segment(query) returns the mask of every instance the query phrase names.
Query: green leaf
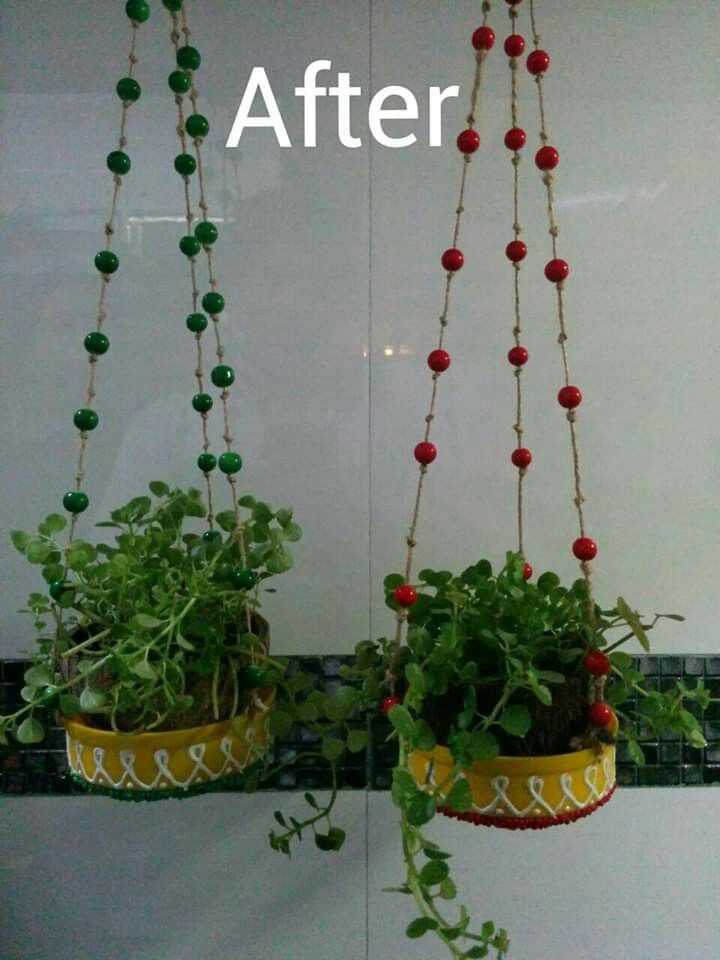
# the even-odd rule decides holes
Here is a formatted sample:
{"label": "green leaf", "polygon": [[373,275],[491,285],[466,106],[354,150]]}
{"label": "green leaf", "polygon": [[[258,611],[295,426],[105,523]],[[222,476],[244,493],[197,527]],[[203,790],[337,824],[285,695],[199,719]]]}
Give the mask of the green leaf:
{"label": "green leaf", "polygon": [[30,686],[42,687],[54,683],[54,677],[52,672],[49,667],[42,665],[38,665],[30,668],[25,672],[24,677],[25,683]]}
{"label": "green leaf", "polygon": [[645,765],[646,761],[644,752],[636,739],[628,737],[627,741],[628,745],[628,752],[633,762],[639,766]]}
{"label": "green leaf", "polygon": [[342,847],[345,840],[346,834],[341,828],[336,827],[332,827],[327,835],[319,834],[315,834],[315,841],[316,845],[320,850],[327,851],[339,851]]}
{"label": "green leaf", "polygon": [[470,745],[470,751],[475,761],[485,761],[495,759],[499,753],[499,745],[497,740],[489,731],[478,731],[471,734]]}
{"label": "green leaf", "polygon": [[52,546],[44,541],[36,540],[30,540],[26,547],[25,554],[28,561],[34,564],[42,564],[46,563],[52,551]]}
{"label": "green leaf", "polygon": [[548,687],[537,682],[532,685],[532,690],[538,700],[543,704],[548,706],[552,704],[552,693]]}
{"label": "green leaf", "polygon": [[405,811],[408,823],[412,826],[419,827],[433,819],[436,813],[435,806],[435,802],[432,795],[423,793],[422,791],[416,791],[415,796],[406,804]]}
{"label": "green leaf", "polygon": [[39,692],[39,688],[34,686],[23,686],[20,693],[22,700],[28,703],[32,703],[38,696]]}
{"label": "green leaf", "polygon": [[484,938],[489,939],[494,935],[495,931],[495,924],[491,921],[487,921],[482,924],[481,930],[481,934]]}
{"label": "green leaf", "polygon": [[330,762],[334,762],[340,759],[345,751],[345,743],[341,740],[329,737],[325,737],[322,742],[321,752],[324,758]]}
{"label": "green leaf", "polygon": [[18,551],[24,554],[31,540],[30,535],[21,530],[12,530],[10,534],[11,541],[12,543]]}
{"label": "green leaf", "polygon": [[427,751],[433,750],[437,743],[436,738],[430,726],[422,717],[415,722],[415,732],[412,740],[415,747],[420,750]]}
{"label": "green leaf", "polygon": [[252,509],[255,505],[256,501],[254,497],[250,495],[245,495],[240,497],[238,501],[239,505],[243,507],[248,509]]}
{"label": "green leaf", "polygon": [[477,946],[471,948],[464,956],[472,960],[480,960],[480,958],[486,958],[488,955],[488,947],[484,946]]}
{"label": "green leaf", "polygon": [[366,745],[367,745],[368,735],[366,730],[354,729],[349,732],[347,743],[347,748],[350,753],[358,753],[365,749]]}
{"label": "green leaf", "polygon": [[622,597],[618,597],[616,604],[616,608],[621,617],[625,619],[634,635],[646,652],[650,652],[650,644],[647,636],[638,615],[633,611]]}
{"label": "green leaf", "polygon": [[57,513],[53,513],[45,517],[44,526],[50,536],[51,535],[60,532],[67,526],[67,521],[65,517]]}
{"label": "green leaf", "polygon": [[422,670],[418,664],[410,661],[405,668],[405,674],[409,684],[416,689],[417,692],[422,695],[426,690],[425,678]]}
{"label": "green leaf", "polygon": [[103,692],[94,690],[89,687],[83,689],[80,698],[80,706],[83,713],[92,713],[102,711],[107,702],[107,697]]}
{"label": "green leaf", "polygon": [[537,587],[540,592],[546,595],[550,594],[555,589],[560,585],[560,578],[554,573],[549,571],[542,574],[537,581]]}
{"label": "green leaf", "polygon": [[81,711],[80,699],[76,696],[71,694],[64,694],[60,696],[59,701],[60,710],[63,715],[71,717],[80,713]]}
{"label": "green leaf", "polygon": [[288,541],[293,542],[299,541],[302,537],[302,529],[296,522],[289,522],[285,528],[285,536]]}
{"label": "green leaf", "polygon": [[441,883],[449,876],[449,868],[446,862],[439,860],[432,860],[423,865],[419,875],[420,882],[426,886],[433,886]]}
{"label": "green leaf", "polygon": [[45,733],[43,725],[34,717],[28,717],[19,725],[15,733],[16,740],[23,744],[28,744],[39,743],[44,739]]}
{"label": "green leaf", "polygon": [[467,781],[463,778],[456,781],[446,798],[446,802],[449,807],[459,813],[467,812],[471,810],[473,805],[471,789]]}
{"label": "green leaf", "polygon": [[305,701],[297,706],[296,711],[298,720],[303,723],[311,723],[317,721],[319,717],[319,712],[318,707],[313,701]]}
{"label": "green leaf", "polygon": [[437,929],[439,925],[435,919],[428,917],[420,917],[413,920],[406,929],[406,935],[408,938],[415,939],[422,937],[428,931]]}
{"label": "green leaf", "polygon": [[227,510],[229,511],[222,511],[215,516],[215,522],[220,529],[226,532],[232,532],[235,528],[235,515],[233,511]]}
{"label": "green leaf", "polygon": [[130,668],[134,674],[142,679],[152,681],[157,679],[158,675],[155,669],[145,660],[141,659],[132,665]]}
{"label": "green leaf", "polygon": [[610,653],[609,658],[612,664],[622,670],[631,669],[633,665],[633,658],[628,654],[622,651],[617,650]]}
{"label": "green leaf", "polygon": [[284,528],[292,521],[293,513],[292,509],[288,508],[280,508],[275,515],[276,519],[280,526]]}
{"label": "green leaf", "polygon": [[167,484],[161,481],[151,481],[148,486],[153,495],[160,498],[168,496],[170,492],[170,489]]}
{"label": "green leaf", "polygon": [[524,705],[511,705],[506,708],[500,716],[499,723],[503,730],[513,736],[524,737],[530,729],[532,724],[532,719],[528,708]]}
{"label": "green leaf", "polygon": [[391,708],[387,715],[392,725],[402,737],[412,738],[415,733],[415,722],[407,708],[402,705],[396,705]]}
{"label": "green leaf", "polygon": [[162,625],[162,621],[151,615],[144,613],[137,613],[132,619],[130,623],[133,628],[144,629],[156,629]]}
{"label": "green leaf", "polygon": [[283,709],[277,707],[272,710],[270,717],[270,729],[273,735],[279,737],[284,737],[289,735],[294,723],[294,717]]}
{"label": "green leaf", "polygon": [[252,514],[254,521],[263,524],[268,524],[273,520],[274,515],[268,504],[257,501],[252,508]]}
{"label": "green leaf", "polygon": [[457,889],[453,880],[449,876],[440,884],[439,896],[445,900],[453,900],[457,895]]}
{"label": "green leaf", "polygon": [[405,583],[405,579],[403,575],[399,574],[389,574],[384,578],[383,585],[386,592],[392,591],[397,587]]}
{"label": "green leaf", "polygon": [[358,701],[359,693],[357,689],[349,686],[342,686],[327,698],[324,709],[327,716],[330,720],[337,721],[341,721],[346,719],[352,714]]}

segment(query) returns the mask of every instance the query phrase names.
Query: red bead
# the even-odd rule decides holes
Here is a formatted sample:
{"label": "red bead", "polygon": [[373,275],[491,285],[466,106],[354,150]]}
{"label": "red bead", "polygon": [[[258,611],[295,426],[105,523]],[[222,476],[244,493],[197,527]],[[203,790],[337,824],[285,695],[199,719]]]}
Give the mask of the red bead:
{"label": "red bead", "polygon": [[532,455],[529,449],[520,447],[514,450],[511,456],[512,463],[517,467],[523,469],[529,466],[532,461]]}
{"label": "red bead", "polygon": [[394,592],[394,598],[399,605],[406,608],[415,604],[417,600],[417,594],[415,588],[409,584],[404,584],[397,587]]}
{"label": "red bead", "polygon": [[535,50],[527,57],[527,68],[530,73],[534,75],[538,75],[544,73],[549,68],[550,62],[550,56],[545,50]]}
{"label": "red bead", "polygon": [[473,129],[466,129],[459,134],[456,141],[458,149],[463,153],[467,155],[476,152],[480,146],[481,139],[479,133]]}
{"label": "red bead", "polygon": [[430,465],[436,458],[437,454],[437,450],[434,444],[424,441],[417,444],[414,451],[414,455],[417,462],[424,465]]}
{"label": "red bead", "polygon": [[509,362],[514,366],[519,367],[523,366],[529,360],[529,354],[526,348],[522,346],[514,346],[508,353],[507,357]]}
{"label": "red bead", "polygon": [[525,40],[521,35],[514,33],[507,37],[504,43],[504,52],[510,57],[518,57],[523,54],[525,47]]}
{"label": "red bead", "polygon": [[574,556],[581,561],[590,561],[596,557],[598,550],[596,543],[590,538],[586,537],[582,537],[575,540],[572,548]]}
{"label": "red bead", "polygon": [[401,704],[401,700],[399,696],[394,695],[386,697],[383,701],[382,706],[383,712],[387,714],[393,707]]}
{"label": "red bead", "polygon": [[517,127],[513,127],[506,132],[504,140],[505,146],[509,149],[515,151],[522,149],[526,142],[526,132],[521,128]]}
{"label": "red bead", "polygon": [[544,273],[547,279],[552,282],[557,283],[564,281],[569,276],[570,270],[568,263],[562,259],[553,259],[546,264]]}
{"label": "red bead", "polygon": [[490,50],[493,46],[495,42],[495,33],[490,27],[482,26],[475,30],[472,36],[472,45],[477,50]]}
{"label": "red bead", "polygon": [[447,271],[454,272],[460,270],[464,263],[464,255],[458,248],[448,248],[443,254],[441,260],[442,265]]}
{"label": "red bead", "polygon": [[442,349],[435,349],[428,355],[427,362],[429,367],[433,372],[440,373],[446,371],[449,367],[451,363],[451,358],[449,353]]}
{"label": "red bead", "polygon": [[535,165],[541,170],[551,170],[556,168],[559,162],[559,153],[555,147],[551,146],[542,146],[537,152],[535,156]]}
{"label": "red bead", "polygon": [[573,409],[579,406],[582,401],[582,393],[580,389],[573,385],[569,385],[560,389],[557,396],[558,402],[561,406],[567,409]]}
{"label": "red bead", "polygon": [[609,673],[611,666],[610,660],[606,654],[598,650],[591,650],[586,655],[584,659],[584,665],[587,671],[595,676],[603,676]]}
{"label": "red bead", "polygon": [[523,567],[523,576],[525,580],[529,580],[533,574],[533,569],[532,565],[528,562],[526,562]]}
{"label": "red bead", "polygon": [[614,718],[614,713],[610,706],[604,702],[596,702],[590,706],[588,713],[589,719],[592,724],[596,726],[603,727],[608,726]]}
{"label": "red bead", "polygon": [[527,256],[527,245],[522,241],[518,240],[514,240],[507,245],[505,251],[506,256],[510,261],[514,263],[522,261]]}

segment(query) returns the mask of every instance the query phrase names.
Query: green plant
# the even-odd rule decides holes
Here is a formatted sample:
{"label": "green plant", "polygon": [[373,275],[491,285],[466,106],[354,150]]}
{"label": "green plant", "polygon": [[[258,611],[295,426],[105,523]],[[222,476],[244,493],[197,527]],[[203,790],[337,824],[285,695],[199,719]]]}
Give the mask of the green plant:
{"label": "green plant", "polygon": [[40,565],[50,593],[32,592],[27,605],[38,631],[38,649],[22,695],[28,704],[11,716],[0,718],[0,732],[13,734],[21,743],[38,742],[45,733],[36,708],[54,706],[65,716],[81,713],[97,724],[120,733],[159,730],[232,717],[245,705],[251,688],[264,684],[266,670],[272,666],[261,619],[257,615],[260,589],[269,578],[293,566],[288,544],[303,535],[290,510],[277,510],[247,495],[239,502],[248,515],[244,527],[249,550],[243,564],[235,535],[235,516],[231,510],[215,517],[218,529],[199,533],[188,528],[208,515],[200,491],[172,489],[160,481],[149,484],[153,497],[139,496],[110,514],[110,520],[97,525],[115,531],[114,542],[94,544],[76,539],[65,549],[55,539],[67,522],[55,513],[43,520],[34,536],[13,530],[12,541],[31,563]]}
{"label": "green plant", "polygon": [[179,490],[157,480],[149,485],[152,496],[135,497],[96,526],[114,531],[114,542],[93,544],[75,539],[66,549],[56,539],[66,526],[65,518],[54,513],[39,524],[36,534],[12,531],[12,542],[29,562],[39,566],[49,592],[32,592],[25,612],[32,614],[38,634],[37,649],[22,692],[26,704],[10,715],[0,717],[0,743],[7,743],[10,734],[22,744],[38,743],[45,737],[44,719],[50,709],[68,717],[80,714],[94,725],[129,733],[177,728],[231,717],[245,709],[256,686],[276,686],[278,697],[270,718],[271,733],[285,737],[296,723],[313,733],[317,745],[278,763],[271,751],[259,758],[242,780],[249,793],[290,765],[307,758],[323,758],[332,768],[333,790],[324,805],[309,793],[304,795],[310,809],[305,819],[274,813],[280,829],[269,833],[272,848],[290,855],[292,845],[310,831],[321,850],[339,850],[346,834],[330,820],[337,794],[336,765],[347,752],[356,753],[365,749],[366,730],[352,721],[361,693],[347,685],[331,693],[315,689],[311,674],[290,671],[288,658],[269,656],[265,622],[258,614],[261,590],[274,593],[267,580],[293,567],[289,545],[301,539],[302,531],[289,508],[276,510],[251,496],[240,497],[247,554],[244,564],[235,538],[236,518],[231,510],[215,516],[216,530],[199,533],[191,528],[208,515],[199,490]]}
{"label": "green plant", "polygon": [[[393,774],[392,799],[401,812],[402,845],[407,872],[403,883],[392,890],[415,897],[419,914],[406,931],[411,938],[433,930],[455,958],[486,957],[492,949],[498,958],[507,956],[508,936],[489,921],[473,932],[469,912],[463,905],[453,920],[443,914],[443,901],[453,900],[457,892],[448,866],[449,854],[430,841],[423,831],[441,802],[462,813],[472,808],[469,784],[457,775],[477,761],[491,760],[500,754],[530,755],[564,752],[622,738],[636,763],[644,762],[638,727],[657,737],[669,729],[683,734],[694,747],[705,745],[697,715],[709,705],[711,695],[700,680],[692,689],[680,681],[671,691],[652,690],[630,656],[619,648],[633,638],[648,652],[648,633],[661,618],[683,620],[674,614],[657,614],[646,623],[621,597],[610,610],[589,603],[586,581],[580,579],[565,589],[555,573],[544,573],[534,584],[523,577],[523,557],[509,552],[504,567],[495,575],[489,562],[483,559],[456,576],[446,571],[421,570],[417,600],[410,609],[406,644],[398,645],[394,639],[357,645],[355,665],[346,675],[361,683],[363,702],[378,704],[385,695],[392,735],[398,741],[398,762]],[[606,697],[620,721],[617,737],[587,721],[587,652],[600,650],[609,658]],[[432,750],[437,743],[447,746],[454,762],[452,772],[438,787],[421,789],[407,766],[413,750]],[[401,574],[392,574],[385,579],[386,605],[397,611],[394,590],[406,582]]]}

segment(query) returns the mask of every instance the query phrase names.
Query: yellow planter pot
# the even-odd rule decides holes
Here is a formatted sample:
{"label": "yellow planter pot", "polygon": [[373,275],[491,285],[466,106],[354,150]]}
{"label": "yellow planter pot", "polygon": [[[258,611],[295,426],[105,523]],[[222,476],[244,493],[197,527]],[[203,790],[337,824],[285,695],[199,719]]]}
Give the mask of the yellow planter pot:
{"label": "yellow planter pot", "polygon": [[[499,757],[492,761],[479,762],[458,774],[469,783],[473,802],[472,810],[460,813],[441,803],[437,809],[443,814],[480,825],[496,826],[508,829],[536,829],[571,822],[592,813],[611,798],[616,788],[615,745],[604,745],[599,748],[552,756],[528,757]],[[418,785],[429,792],[448,777],[453,766],[453,760],[447,748],[440,746],[429,752],[414,751],[409,758],[409,767]],[[452,783],[442,788],[441,795],[445,798],[452,787]]]}
{"label": "yellow planter pot", "polygon": [[275,694],[275,688],[264,688],[258,691],[258,704],[247,713],[218,723],[176,731],[136,734],[119,734],[90,727],[75,719],[64,719],[68,761],[73,777],[104,792],[111,792],[116,795],[180,795],[184,792],[201,792],[216,781],[241,773],[265,753],[270,742],[269,717]]}

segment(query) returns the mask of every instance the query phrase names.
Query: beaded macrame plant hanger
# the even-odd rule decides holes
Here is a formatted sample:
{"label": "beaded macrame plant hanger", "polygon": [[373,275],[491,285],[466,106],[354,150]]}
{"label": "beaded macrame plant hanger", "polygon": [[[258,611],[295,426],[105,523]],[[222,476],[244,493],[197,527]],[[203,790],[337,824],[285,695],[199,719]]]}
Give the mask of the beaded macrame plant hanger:
{"label": "beaded macrame plant hanger", "polygon": [[[229,488],[234,518],[232,538],[236,542],[242,567],[238,574],[238,588],[249,591],[256,587],[256,576],[249,568],[237,481],[243,460],[233,448],[229,390],[235,379],[234,369],[226,363],[220,320],[226,303],[220,292],[213,250],[219,231],[211,219],[204,172],[202,146],[210,125],[199,111],[199,96],[194,77],[201,63],[200,52],[190,44],[191,36],[183,0],[162,0],[171,20],[170,38],[177,66],[167,80],[177,108],[177,133],[180,150],[173,164],[182,181],[187,234],[178,243],[189,264],[192,311],[187,318],[186,326],[194,336],[196,348],[193,374],[197,388],[191,404],[200,417],[202,450],[196,462],[204,478],[208,508],[204,541],[219,541],[223,535],[216,528],[214,473],[217,467],[225,477]],[[51,584],[50,593],[58,601],[65,590],[79,515],[87,509],[90,501],[84,487],[89,436],[101,422],[95,407],[98,362],[111,346],[106,332],[108,292],[112,278],[121,264],[111,248],[115,230],[119,194],[132,163],[128,154],[128,114],[142,93],[136,74],[139,29],[150,18],[150,5],[144,0],[128,0],[125,7],[131,30],[127,75],[118,82],[115,90],[122,104],[118,146],[106,156],[113,183],[110,213],[104,228],[105,246],[93,261],[101,279],[95,327],[85,338],[84,345],[88,355],[89,372],[83,406],[74,414],[74,423],[79,432],[79,448],[74,487],[65,494],[62,503],[71,516],[61,578]],[[216,362],[210,372],[209,381],[219,390],[224,450],[217,458],[210,450],[209,416],[215,402],[208,389],[203,336],[212,327],[210,350],[214,352]],[[205,261],[208,290],[201,295],[199,258]],[[196,173],[199,217],[194,210],[191,184]],[[248,632],[253,632],[250,604],[245,609]],[[250,658],[257,660],[257,651]]]}
{"label": "beaded macrame plant hanger", "polygon": [[[466,261],[459,244],[470,163],[481,142],[478,128],[484,65],[496,38],[488,22],[493,3],[482,3],[483,23],[472,35],[476,63],[465,128],[457,137],[457,147],[462,157],[461,178],[450,247],[440,256],[445,278],[437,344],[426,359],[433,382],[424,433],[413,453],[419,469],[409,530],[406,539],[404,583],[395,588],[396,614],[395,644],[398,648],[403,641],[409,612],[417,600],[417,593],[412,583],[414,552],[425,478],[429,467],[437,457],[437,449],[430,440],[440,377],[452,364],[445,345],[454,280]],[[569,425],[574,498],[579,533],[572,545],[587,587],[587,598],[590,619],[595,616],[591,562],[597,554],[596,542],[587,535],[577,430],[577,409],[582,401],[582,391],[571,382],[564,290],[571,268],[559,254],[559,235],[554,186],[560,152],[550,143],[543,81],[550,65],[550,55],[541,47],[534,0],[527,0],[532,46],[525,64],[536,85],[540,125],[539,146],[534,158],[545,189],[551,257],[544,266],[544,277],[555,286],[558,335],[564,381],[556,397]],[[525,556],[523,488],[533,456],[524,443],[523,403],[523,373],[530,354],[522,343],[521,268],[529,249],[522,239],[519,204],[519,175],[527,134],[520,125],[519,108],[520,60],[527,42],[516,30],[522,0],[506,0],[511,30],[503,45],[510,71],[510,126],[503,139],[512,163],[512,238],[504,251],[512,269],[512,343],[507,358],[515,378],[515,446],[509,459],[517,471],[517,549],[524,562],[523,575],[530,580],[534,571]],[[596,729],[605,726],[614,716],[604,700],[605,673],[589,675],[588,697],[591,723]]]}

